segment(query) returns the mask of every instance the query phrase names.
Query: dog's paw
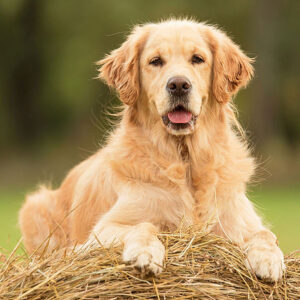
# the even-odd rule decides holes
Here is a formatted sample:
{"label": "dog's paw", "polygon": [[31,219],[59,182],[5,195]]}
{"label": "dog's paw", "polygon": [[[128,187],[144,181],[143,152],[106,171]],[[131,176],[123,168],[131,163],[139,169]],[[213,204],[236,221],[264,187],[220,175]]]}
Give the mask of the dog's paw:
{"label": "dog's paw", "polygon": [[284,261],[284,257],[282,252],[280,248],[275,245],[273,247],[255,246],[247,250],[246,266],[251,270],[253,270],[258,277],[265,280],[275,282],[281,279],[285,268]]}
{"label": "dog's paw", "polygon": [[163,266],[163,262],[165,253],[165,249],[161,242],[156,238],[151,241],[148,245],[142,246],[138,243],[132,243],[128,245],[124,248],[123,254],[123,258],[124,262],[130,263],[144,275],[156,275],[162,272]]}

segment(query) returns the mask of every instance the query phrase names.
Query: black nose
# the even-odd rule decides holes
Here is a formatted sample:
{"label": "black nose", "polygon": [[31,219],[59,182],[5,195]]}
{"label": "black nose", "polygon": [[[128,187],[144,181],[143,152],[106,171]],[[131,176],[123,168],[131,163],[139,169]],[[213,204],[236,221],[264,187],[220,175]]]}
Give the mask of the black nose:
{"label": "black nose", "polygon": [[189,80],[187,78],[183,77],[173,77],[168,80],[166,88],[169,93],[173,96],[174,96],[178,97],[187,95],[191,89],[191,84]]}

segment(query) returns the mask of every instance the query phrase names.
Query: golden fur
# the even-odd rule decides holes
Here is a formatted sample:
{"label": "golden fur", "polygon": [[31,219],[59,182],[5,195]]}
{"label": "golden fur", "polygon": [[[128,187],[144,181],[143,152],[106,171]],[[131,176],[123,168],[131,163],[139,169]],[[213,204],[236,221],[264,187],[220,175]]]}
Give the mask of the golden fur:
{"label": "golden fur", "polygon": [[[281,278],[284,269],[283,256],[276,243],[276,236],[263,226],[252,205],[245,195],[247,183],[253,174],[255,165],[246,144],[232,128],[237,124],[231,99],[253,76],[252,60],[220,30],[208,25],[185,20],[171,20],[165,22],[137,26],[121,46],[99,62],[100,78],[116,90],[125,106],[120,123],[111,135],[103,148],[73,169],[66,178],[58,190],[50,190],[44,187],[28,196],[20,214],[20,223],[25,246],[29,252],[35,251],[50,234],[48,249],[71,246],[77,243],[87,246],[95,243],[95,236],[106,247],[120,243],[124,245],[123,260],[132,262],[138,267],[157,274],[161,271],[164,257],[164,247],[155,234],[163,229],[173,230],[182,224],[198,224],[217,234],[227,237],[244,248],[247,255],[247,264],[260,276],[275,281]],[[183,75],[188,78],[193,86],[189,99],[189,110],[198,118],[193,126],[180,130],[175,130],[164,125],[161,118],[170,108],[165,86],[168,78],[175,75]],[[154,67],[149,62],[155,55],[164,58],[164,67]],[[205,62],[198,65],[191,64],[190,57],[195,53],[201,55]]]}

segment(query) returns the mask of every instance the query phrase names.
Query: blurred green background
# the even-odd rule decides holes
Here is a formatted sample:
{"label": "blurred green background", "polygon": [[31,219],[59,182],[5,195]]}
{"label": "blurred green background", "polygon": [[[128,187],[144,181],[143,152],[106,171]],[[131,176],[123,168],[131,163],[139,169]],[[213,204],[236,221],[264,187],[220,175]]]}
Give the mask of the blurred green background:
{"label": "blurred green background", "polygon": [[300,247],[300,76],[300,17],[300,1],[269,0],[251,1],[232,0],[190,1],[179,0],[165,1],[132,0],[128,1],[114,0],[107,1],[97,0],[80,1],[42,0],[0,0],[0,213],[0,246],[11,250],[20,236],[17,224],[17,214],[26,192],[33,190],[38,183],[49,182],[56,187],[70,168],[91,154],[101,145],[104,133],[109,127],[104,113],[105,108],[119,102],[106,86],[93,79],[97,75],[95,62],[111,50],[118,47],[134,24],[161,20],[170,17],[192,17],[198,20],[220,25],[245,51],[250,56],[256,58],[256,76],[247,89],[241,92],[235,100],[240,112],[240,120],[248,132],[249,139],[259,163],[257,175],[248,193],[276,234],[284,251],[288,252]]}

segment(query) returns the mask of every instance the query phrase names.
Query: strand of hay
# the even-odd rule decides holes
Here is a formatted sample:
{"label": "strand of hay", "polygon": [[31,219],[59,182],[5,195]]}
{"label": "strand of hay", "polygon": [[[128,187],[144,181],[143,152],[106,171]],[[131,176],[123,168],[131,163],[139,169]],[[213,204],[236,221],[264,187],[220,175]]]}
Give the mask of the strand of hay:
{"label": "strand of hay", "polygon": [[188,230],[189,231],[170,234],[161,234],[160,237],[166,248],[165,270],[157,277],[150,277],[144,278],[131,266],[125,265],[120,258],[120,248],[104,249],[100,247],[83,252],[77,253],[73,252],[59,257],[56,253],[40,258],[32,258],[10,254],[0,266],[0,299],[135,299],[220,299],[300,299],[300,259],[296,254],[287,256],[285,260],[287,267],[283,280],[278,283],[268,283],[257,279],[244,265],[245,257],[238,247],[219,237],[198,231]]}

